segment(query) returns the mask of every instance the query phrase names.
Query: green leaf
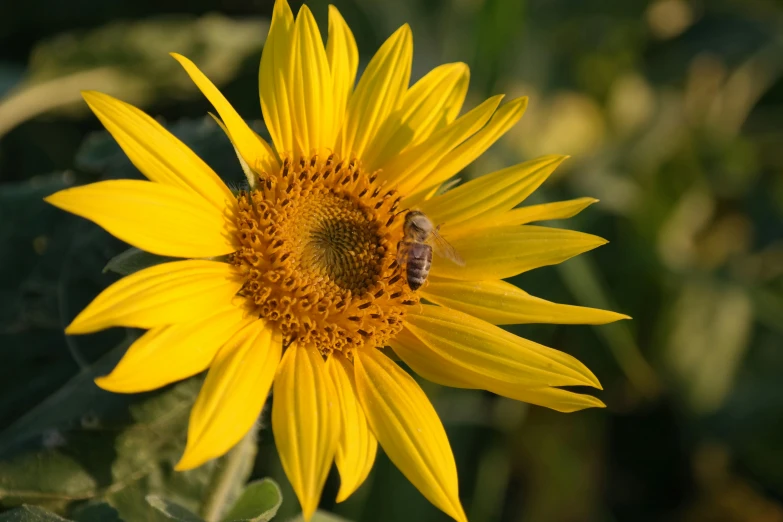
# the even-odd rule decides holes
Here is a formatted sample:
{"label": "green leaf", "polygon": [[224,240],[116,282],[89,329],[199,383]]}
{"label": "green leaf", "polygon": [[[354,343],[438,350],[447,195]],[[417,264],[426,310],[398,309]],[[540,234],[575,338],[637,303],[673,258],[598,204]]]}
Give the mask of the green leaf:
{"label": "green leaf", "polygon": [[65,455],[56,450],[46,450],[36,454],[24,454],[9,461],[0,462],[0,497],[5,505],[11,506],[34,502],[55,509],[61,509],[74,500],[91,498],[96,493],[97,483],[78,461],[70,456]]}
{"label": "green leaf", "polygon": [[175,260],[175,258],[160,256],[146,252],[132,246],[131,248],[112,258],[103,269],[103,273],[111,271],[125,276],[146,268],[169,261]]}
{"label": "green leaf", "polygon": [[275,516],[282,503],[282,494],[280,488],[276,482],[270,478],[266,478],[249,483],[241,494],[239,498],[229,511],[223,520],[227,522],[267,522]]}
{"label": "green leaf", "polygon": [[213,520],[221,518],[229,508],[240,496],[252,472],[258,447],[257,442],[257,433],[254,427],[225,455],[221,458],[202,497],[200,512],[206,519]]}
{"label": "green leaf", "polygon": [[[210,461],[195,469],[183,472],[175,471],[174,466],[181,457],[185,447],[187,426],[191,407],[202,384],[202,378],[193,378],[175,386],[149,400],[133,405],[130,412],[135,423],[120,433],[116,438],[115,449],[117,456],[112,465],[112,485],[106,499],[117,509],[124,520],[151,522],[170,520],[159,510],[152,507],[145,499],[148,495],[156,495],[179,505],[192,512],[199,512],[216,476],[227,466],[229,455]],[[255,448],[253,443],[252,454],[243,453],[247,466],[240,466],[236,471],[243,484],[251,470]],[[236,493],[225,491],[228,499],[237,498],[239,485]]]}
{"label": "green leaf", "polygon": [[154,508],[163,514],[168,519],[180,522],[204,522],[202,519],[187,509],[177,504],[156,495],[148,495],[145,500]]}
{"label": "green leaf", "polygon": [[197,511],[206,487],[217,463],[213,461],[192,471],[176,472],[173,468],[184,450],[189,412],[201,384],[201,379],[195,378],[183,382],[141,403],[135,404],[129,410],[134,423],[121,432],[115,439],[116,458],[111,467],[112,487],[106,499],[117,509],[124,520],[142,520],[146,522],[169,520],[158,510],[149,505],[146,500],[147,495],[158,495],[171,500],[192,511]]}
{"label": "green leaf", "polygon": [[93,382],[94,378],[107,373],[115,366],[130,345],[131,339],[128,339],[76,375],[62,387],[38,405],[32,408],[23,416],[0,433],[0,454],[5,453],[13,446],[39,435],[50,429],[61,426],[80,417],[88,411],[100,411],[103,407],[116,406],[128,400],[124,397],[106,392],[97,387]]}
{"label": "green leaf", "polygon": [[[83,176],[69,172],[33,177],[25,182],[4,184],[0,189],[0,293],[0,344],[3,348],[3,363],[0,368],[0,454],[8,455],[14,446],[40,439],[44,433],[95,411],[117,411],[126,399],[99,390],[93,383],[89,373],[78,375],[119,343],[126,332],[120,329],[109,330],[88,336],[64,336],[63,327],[113,279],[99,273],[109,256],[119,251],[120,242],[93,224],[64,212],[44,202],[43,197],[84,180]],[[39,405],[61,403],[48,410],[49,415],[40,415]],[[76,397],[71,393],[77,391],[82,395],[64,408],[66,387],[68,400]]]}
{"label": "green leaf", "polygon": [[60,297],[58,282],[65,271],[64,262],[71,249],[71,235],[78,222],[44,202],[42,198],[58,190],[72,186],[76,179],[74,173],[64,172],[34,177],[24,182],[0,184],[0,304],[0,344],[3,348],[3,363],[0,368],[0,430],[4,431],[11,422],[25,413],[39,401],[61,386],[77,369],[67,351],[60,311],[63,304]]}
{"label": "green leaf", "polygon": [[74,510],[68,515],[76,522],[123,522],[115,508],[104,502],[91,502],[80,506]]}
{"label": "green leaf", "polygon": [[26,505],[19,508],[0,514],[0,522],[67,522],[67,519],[63,518],[40,507]]}

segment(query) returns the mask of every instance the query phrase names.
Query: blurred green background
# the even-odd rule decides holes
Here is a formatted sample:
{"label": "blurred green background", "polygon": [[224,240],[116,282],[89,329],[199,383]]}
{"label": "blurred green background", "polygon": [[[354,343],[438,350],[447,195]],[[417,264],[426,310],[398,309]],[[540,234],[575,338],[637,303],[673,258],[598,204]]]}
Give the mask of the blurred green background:
{"label": "blurred green background", "polygon": [[[602,200],[563,226],[607,237],[610,244],[556,267],[539,269],[513,280],[528,292],[553,301],[610,308],[635,319],[602,327],[533,325],[514,327],[513,332],[577,356],[601,378],[606,409],[562,414],[477,392],[424,385],[445,423],[456,456],[462,501],[472,522],[684,521],[783,522],[783,56],[783,4],[774,0],[335,0],[358,40],[362,65],[397,26],[409,21],[414,33],[414,80],[443,61],[467,61],[472,75],[467,107],[494,93],[531,96],[528,112],[517,126],[461,177],[468,178],[546,153],[572,156],[531,199],[533,203],[591,195]],[[182,449],[189,405],[198,381],[135,397],[99,391],[91,379],[108,371],[139,332],[129,330],[66,338],[61,329],[91,298],[120,276],[101,271],[126,246],[90,223],[45,205],[41,198],[65,186],[99,179],[140,176],[80,100],[79,89],[98,89],[138,105],[162,121],[229,181],[243,176],[227,139],[206,116],[209,106],[168,52],[177,51],[193,59],[247,119],[261,119],[257,87],[258,64],[272,6],[271,0],[175,1],[1,0],[0,11],[0,505],[39,504],[79,521],[156,521],[161,514],[142,507],[145,493],[159,493],[195,510],[214,476],[215,464],[183,475],[171,471]],[[333,469],[320,507],[354,521],[386,522],[446,521],[447,517],[433,508],[380,453],[368,482],[345,504],[333,504],[339,480]],[[279,520],[295,517],[299,507],[283,475],[265,419],[251,477],[273,476],[284,488]],[[309,4],[325,29],[326,2]]]}

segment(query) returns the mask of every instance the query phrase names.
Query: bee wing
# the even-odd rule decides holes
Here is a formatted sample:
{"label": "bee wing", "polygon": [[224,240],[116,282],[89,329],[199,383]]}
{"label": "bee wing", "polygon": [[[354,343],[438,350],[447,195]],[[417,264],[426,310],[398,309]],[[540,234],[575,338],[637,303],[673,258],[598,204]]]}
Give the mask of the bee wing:
{"label": "bee wing", "polygon": [[431,236],[433,240],[432,243],[433,249],[436,255],[446,258],[459,266],[465,266],[465,261],[458,253],[451,244],[450,244],[439,234],[437,230],[433,230]]}
{"label": "bee wing", "polygon": [[401,268],[405,265],[407,254],[408,249],[404,241],[399,241],[397,246],[397,250],[396,259],[397,263]]}

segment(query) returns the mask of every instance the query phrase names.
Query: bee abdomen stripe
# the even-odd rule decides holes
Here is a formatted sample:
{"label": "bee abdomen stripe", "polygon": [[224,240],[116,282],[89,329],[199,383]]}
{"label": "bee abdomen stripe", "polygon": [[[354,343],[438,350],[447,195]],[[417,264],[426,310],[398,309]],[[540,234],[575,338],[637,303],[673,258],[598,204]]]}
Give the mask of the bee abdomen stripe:
{"label": "bee abdomen stripe", "polygon": [[430,268],[431,264],[431,260],[427,258],[410,258],[408,261],[408,266],[415,269],[419,270],[424,269],[426,270]]}

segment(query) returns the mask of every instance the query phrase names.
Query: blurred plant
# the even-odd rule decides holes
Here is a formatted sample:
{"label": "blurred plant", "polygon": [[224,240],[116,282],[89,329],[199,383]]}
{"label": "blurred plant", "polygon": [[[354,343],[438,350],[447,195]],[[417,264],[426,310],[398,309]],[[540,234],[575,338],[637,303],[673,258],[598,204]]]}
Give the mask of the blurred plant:
{"label": "blurred plant", "polygon": [[178,64],[168,56],[169,52],[186,53],[199,61],[202,68],[218,86],[232,78],[245,59],[260,52],[268,25],[267,20],[257,19],[234,20],[215,14],[195,18],[170,17],[132,22],[115,22],[84,33],[67,33],[38,44],[32,52],[25,80],[15,90],[0,101],[0,137],[16,125],[40,114],[58,109],[68,109],[80,116],[86,111],[79,92],[86,90],[101,90],[142,106],[159,97],[179,97],[197,93],[192,83],[180,73]]}

